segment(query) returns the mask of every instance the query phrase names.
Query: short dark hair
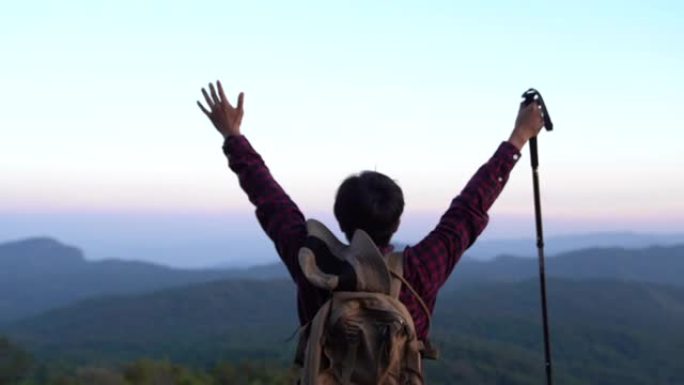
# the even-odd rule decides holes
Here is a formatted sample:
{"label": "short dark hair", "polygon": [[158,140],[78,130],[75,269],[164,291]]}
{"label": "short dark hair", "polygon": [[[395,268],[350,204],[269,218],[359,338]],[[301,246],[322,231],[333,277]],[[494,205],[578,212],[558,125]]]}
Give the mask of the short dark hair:
{"label": "short dark hair", "polygon": [[402,189],[391,179],[385,175],[374,171],[364,171],[357,175],[353,175],[344,180],[337,191],[334,207],[334,214],[339,223],[341,229],[350,241],[355,230],[360,229],[365,231],[379,247],[387,246],[399,223],[399,219],[404,209],[404,201]]}

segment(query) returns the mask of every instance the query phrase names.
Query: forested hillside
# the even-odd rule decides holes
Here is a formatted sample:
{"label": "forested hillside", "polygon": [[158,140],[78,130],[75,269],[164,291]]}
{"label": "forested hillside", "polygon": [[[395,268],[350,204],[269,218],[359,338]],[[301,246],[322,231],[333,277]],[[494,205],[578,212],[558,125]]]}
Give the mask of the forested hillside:
{"label": "forested hillside", "polygon": [[[286,368],[291,357],[294,341],[286,341],[297,328],[293,286],[287,280],[271,281],[225,281],[163,291],[148,295],[106,298],[87,301],[14,324],[4,331],[17,343],[27,348],[41,360],[69,362],[82,365],[105,362],[116,363],[129,362],[141,357],[167,359],[193,367],[210,367],[221,362],[274,362]],[[650,284],[609,281],[575,281],[554,279],[549,282],[550,315],[557,377],[566,383],[637,384],[673,384],[684,380],[681,363],[684,346],[684,289]],[[433,339],[442,351],[441,360],[428,364],[430,383],[450,383],[455,379],[467,384],[498,383],[533,384],[543,379],[540,316],[537,282],[533,280],[515,283],[469,285],[440,296],[432,333]]]}

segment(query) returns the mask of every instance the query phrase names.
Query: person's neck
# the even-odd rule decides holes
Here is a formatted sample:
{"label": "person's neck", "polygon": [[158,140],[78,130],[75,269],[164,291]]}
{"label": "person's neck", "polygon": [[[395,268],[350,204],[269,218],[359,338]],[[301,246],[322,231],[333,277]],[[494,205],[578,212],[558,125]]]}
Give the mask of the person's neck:
{"label": "person's neck", "polygon": [[394,246],[391,245],[391,244],[380,247],[378,247],[382,254],[385,255],[390,253],[394,251]]}

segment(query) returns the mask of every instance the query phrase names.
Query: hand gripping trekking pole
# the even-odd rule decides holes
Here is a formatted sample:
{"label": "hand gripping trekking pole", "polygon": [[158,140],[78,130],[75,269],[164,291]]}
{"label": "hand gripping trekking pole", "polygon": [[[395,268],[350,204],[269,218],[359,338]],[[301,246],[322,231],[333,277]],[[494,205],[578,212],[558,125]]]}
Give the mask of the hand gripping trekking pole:
{"label": "hand gripping trekking pole", "polygon": [[[538,162],[537,141],[535,136],[529,140],[530,146],[530,152],[533,178],[534,198],[538,253],[540,282],[542,306],[543,333],[544,339],[545,365],[547,385],[552,385],[552,367],[547,309],[545,272],[544,255],[544,249],[540,195],[539,179],[538,174]],[[543,116],[544,122],[544,126],[548,132],[554,128],[552,123],[542,96],[536,89],[531,88],[521,95],[523,96],[522,106],[526,106],[534,102],[538,104]]]}

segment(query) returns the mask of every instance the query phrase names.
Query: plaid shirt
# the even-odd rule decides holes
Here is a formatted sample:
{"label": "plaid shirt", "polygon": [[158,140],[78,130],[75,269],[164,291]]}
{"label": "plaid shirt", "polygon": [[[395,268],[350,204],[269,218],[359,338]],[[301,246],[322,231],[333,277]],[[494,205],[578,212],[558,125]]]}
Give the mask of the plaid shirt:
{"label": "plaid shirt", "polygon": [[[422,298],[432,312],[433,311],[439,289],[445,282],[465,250],[473,244],[488,222],[487,212],[503,189],[511,171],[520,156],[519,151],[511,143],[503,142],[488,162],[479,169],[459,195],[455,197],[434,230],[418,243],[404,250],[404,277]],[[298,314],[302,325],[308,323],[327,299],[327,293],[311,285],[304,276],[298,264],[298,252],[307,237],[304,216],[297,206],[274,179],[261,157],[252,147],[244,136],[231,136],[226,139],[223,149],[229,160],[229,166],[237,175],[241,186],[256,209],[256,215],[261,226],[274,243],[278,253],[296,284],[298,291]],[[403,286],[399,297],[412,315],[418,336],[422,340],[427,340],[429,325],[428,318],[413,294]],[[387,249],[382,252],[392,251]]]}

